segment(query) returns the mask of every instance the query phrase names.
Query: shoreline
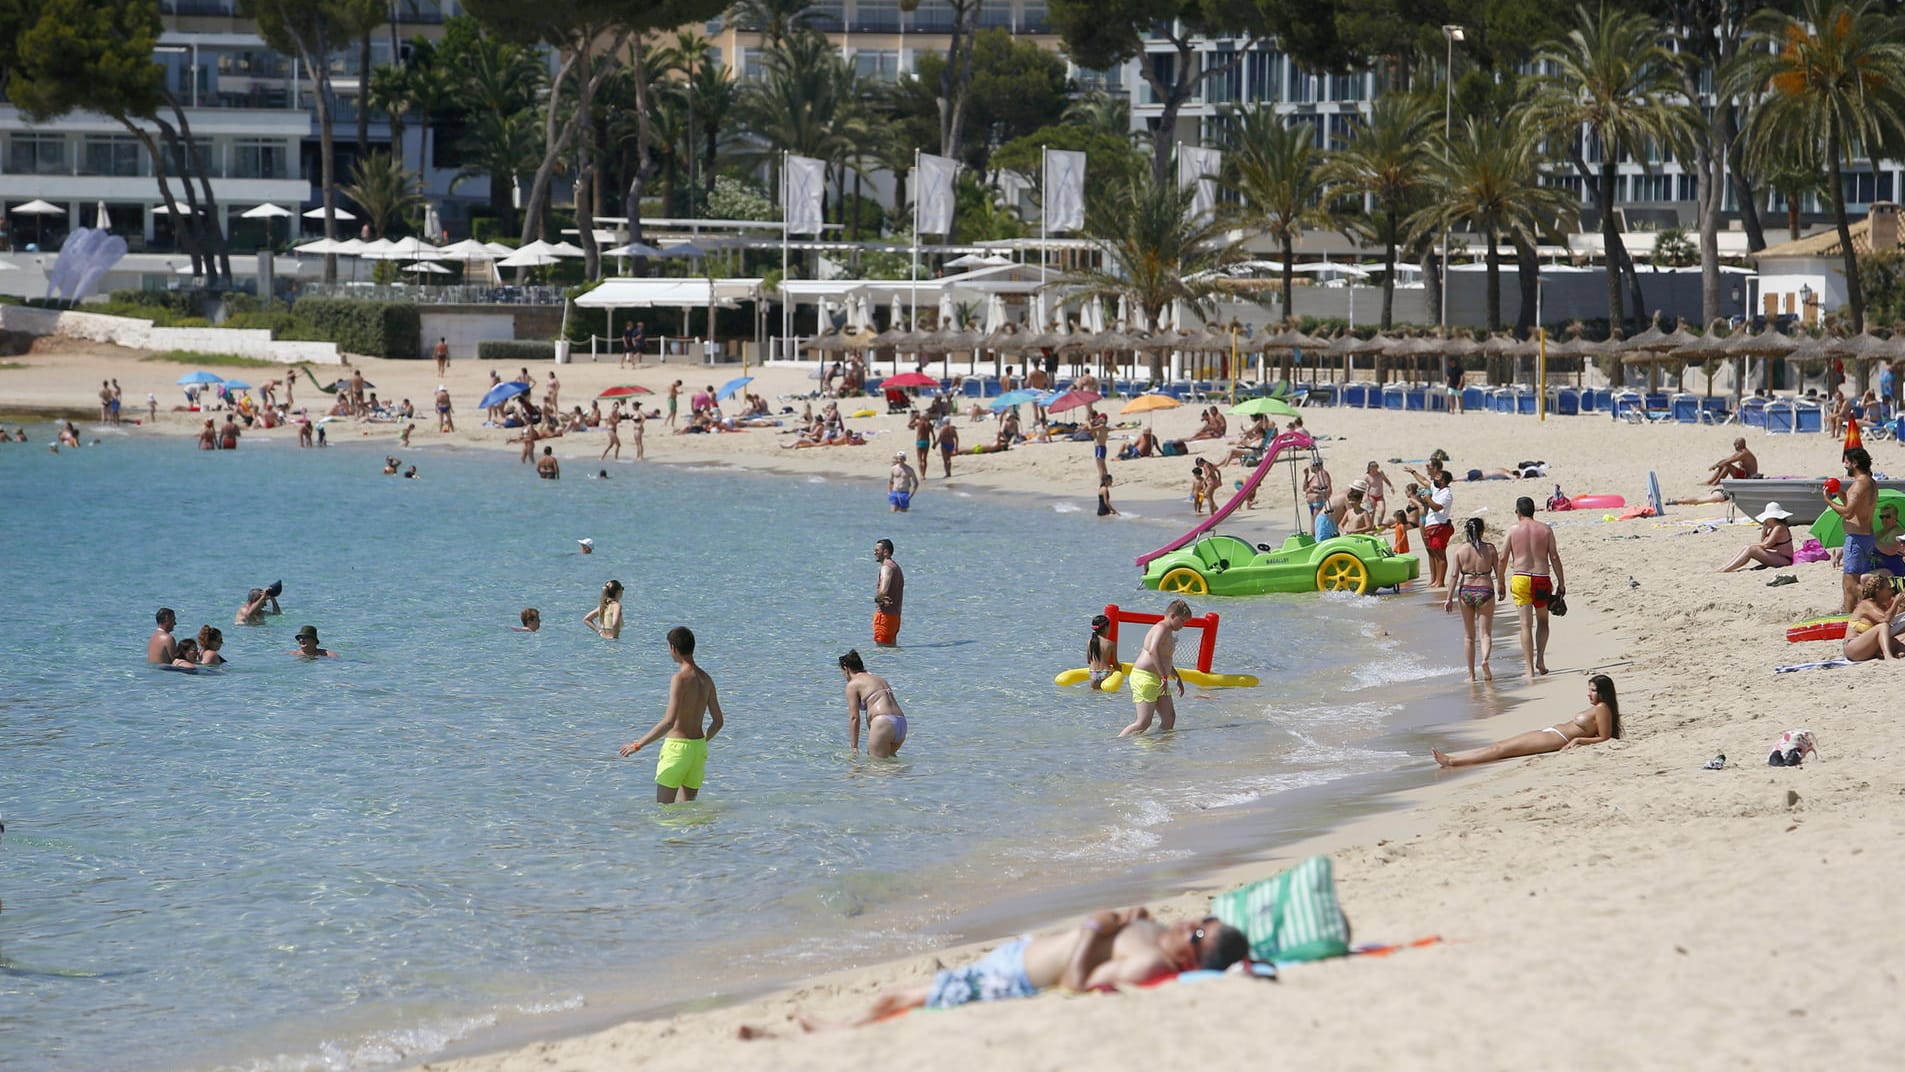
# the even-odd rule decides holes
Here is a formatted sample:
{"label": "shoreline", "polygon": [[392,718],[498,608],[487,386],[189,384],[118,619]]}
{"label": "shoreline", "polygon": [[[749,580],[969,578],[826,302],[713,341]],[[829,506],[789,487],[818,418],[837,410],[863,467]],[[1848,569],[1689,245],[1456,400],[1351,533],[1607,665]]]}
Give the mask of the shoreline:
{"label": "shoreline", "polygon": [[[712,1062],[731,1068],[965,1067],[1010,1052],[1025,1067],[1130,1066],[1188,1058],[1177,1023],[1229,1058],[1324,1061],[1331,1067],[1550,1067],[1561,1052],[1585,1066],[1715,1067],[1801,1065],[1880,1067],[1905,1034],[1893,1012],[1901,988],[1890,966],[1905,948],[1890,915],[1891,892],[1905,868],[1898,834],[1905,754],[1881,716],[1889,666],[1772,676],[1773,664],[1828,657],[1826,645],[1787,645],[1784,624],[1835,608],[1838,576],[1824,566],[1798,566],[1799,586],[1765,588],[1766,575],[1711,572],[1753,533],[1747,526],[1692,527],[1725,514],[1714,506],[1673,508],[1663,521],[1603,522],[1598,515],[1536,515],[1555,524],[1578,617],[1556,625],[1554,663],[1580,669],[1617,664],[1627,739],[1498,765],[1384,797],[1399,805],[1215,873],[1160,905],[1165,914],[1201,912],[1207,887],[1272,873],[1277,856],[1327,850],[1359,941],[1443,937],[1438,947],[1293,969],[1274,989],[1234,980],[1093,999],[1044,998],[904,1019],[864,1030],[741,1043],[730,1038],[737,1022],[788,1030],[796,1008],[833,1020],[862,1009],[877,988],[920,981],[937,959],[959,957],[969,944],[815,977],[708,1012],[687,998],[682,1012],[554,1037],[534,1029],[475,1055],[454,1046],[422,1066],[469,1072],[546,1067],[600,1069]],[[1459,516],[1482,511],[1497,531],[1516,494],[1625,492],[1632,502],[1653,469],[1670,497],[1692,491],[1694,468],[1723,453],[1736,428],[1618,425],[1596,417],[1451,416],[1323,409],[1305,412],[1341,485],[1369,458],[1418,457],[1445,446],[1460,468],[1546,457],[1554,475],[1545,481],[1456,484]],[[890,455],[883,437],[862,448],[778,452],[768,436],[651,437],[651,457],[687,465],[719,464],[789,476],[878,480]],[[1073,444],[959,459],[951,489],[1090,500],[1090,456]],[[1451,744],[1493,739],[1579,710],[1579,676],[1562,670],[1529,687],[1514,681],[1520,647],[1498,619],[1497,686],[1475,689],[1506,704],[1490,717],[1442,728]],[[41,396],[82,400],[98,369],[145,371],[121,357],[65,354],[0,374],[0,409],[26,384]],[[1180,497],[1184,466],[1114,462],[1118,503],[1151,499],[1175,509],[1145,523],[1190,521]],[[1820,436],[1751,439],[1768,472],[1827,472],[1838,445]],[[1763,768],[1766,743],[1794,725],[1816,731],[1823,754],[1797,771]],[[1233,515],[1234,528],[1287,524],[1292,503],[1266,480],[1262,508]],[[374,383],[435,383],[427,362],[363,362]],[[809,385],[800,370],[769,368],[755,388],[770,397]],[[600,383],[657,375],[564,365],[562,378]],[[1441,660],[1460,658],[1460,627],[1425,625]],[[1158,416],[1160,435],[1183,435],[1196,406]],[[1343,1031],[1346,1008],[1386,1031]],[[880,415],[851,424],[892,433],[899,419]],[[1055,533],[1095,532],[1055,513]],[[1717,751],[1732,757],[1725,772],[1699,769]],[[916,503],[938,508],[936,476]],[[1879,466],[1905,467],[1884,443]]]}

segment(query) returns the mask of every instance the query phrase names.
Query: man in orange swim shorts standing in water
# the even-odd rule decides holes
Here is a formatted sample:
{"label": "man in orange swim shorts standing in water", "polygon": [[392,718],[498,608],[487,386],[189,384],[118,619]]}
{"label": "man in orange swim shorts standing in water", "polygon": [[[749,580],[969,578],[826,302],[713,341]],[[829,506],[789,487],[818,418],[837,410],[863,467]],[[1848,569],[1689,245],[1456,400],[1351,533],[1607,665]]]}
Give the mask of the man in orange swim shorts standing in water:
{"label": "man in orange swim shorts standing in water", "polygon": [[873,555],[880,568],[875,597],[876,610],[873,619],[873,638],[876,644],[883,646],[896,646],[900,627],[904,588],[903,570],[893,558],[894,546],[891,540],[882,538],[875,543]]}

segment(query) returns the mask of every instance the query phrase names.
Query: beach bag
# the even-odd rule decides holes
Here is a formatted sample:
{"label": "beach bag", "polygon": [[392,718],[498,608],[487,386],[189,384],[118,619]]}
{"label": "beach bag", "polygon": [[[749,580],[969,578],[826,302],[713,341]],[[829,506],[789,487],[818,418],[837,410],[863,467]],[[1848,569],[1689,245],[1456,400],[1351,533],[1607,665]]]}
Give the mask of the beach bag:
{"label": "beach bag", "polygon": [[1211,912],[1226,924],[1242,931],[1249,941],[1253,960],[1288,962],[1314,961],[1348,954],[1350,929],[1336,897],[1331,860],[1319,855],[1286,872],[1214,898]]}
{"label": "beach bag", "polygon": [[1817,539],[1809,537],[1799,545],[1794,554],[1794,564],[1829,560],[1831,556],[1823,547]]}

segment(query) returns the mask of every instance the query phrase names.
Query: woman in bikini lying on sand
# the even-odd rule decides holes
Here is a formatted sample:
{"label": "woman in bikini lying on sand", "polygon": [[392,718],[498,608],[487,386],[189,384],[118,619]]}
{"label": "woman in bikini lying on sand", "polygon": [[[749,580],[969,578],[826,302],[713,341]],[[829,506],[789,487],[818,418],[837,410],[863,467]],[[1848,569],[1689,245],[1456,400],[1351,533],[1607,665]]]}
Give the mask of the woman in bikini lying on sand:
{"label": "woman in bikini lying on sand", "polygon": [[1448,754],[1432,750],[1436,762],[1443,767],[1459,767],[1564,750],[1580,745],[1593,744],[1622,737],[1619,706],[1614,683],[1607,675],[1594,675],[1589,680],[1590,707],[1572,720],[1546,728],[1520,734],[1484,747]]}

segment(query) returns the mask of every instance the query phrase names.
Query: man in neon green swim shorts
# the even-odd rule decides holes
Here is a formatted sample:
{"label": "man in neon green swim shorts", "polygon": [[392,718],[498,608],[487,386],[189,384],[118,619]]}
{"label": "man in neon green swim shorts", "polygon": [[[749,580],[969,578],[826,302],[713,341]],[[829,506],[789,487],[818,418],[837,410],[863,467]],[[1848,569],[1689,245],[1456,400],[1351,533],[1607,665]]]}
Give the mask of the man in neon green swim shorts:
{"label": "man in neon green swim shorts", "polygon": [[1136,709],[1136,720],[1121,731],[1120,737],[1141,734],[1147,731],[1155,714],[1162,732],[1171,730],[1175,723],[1174,698],[1165,687],[1166,680],[1175,679],[1177,696],[1183,696],[1184,684],[1173,664],[1176,635],[1193,615],[1190,607],[1183,599],[1176,599],[1168,605],[1161,621],[1151,627],[1135,660],[1128,681]]}
{"label": "man in neon green swim shorts", "polygon": [[[656,770],[657,802],[665,804],[695,801],[704,779],[708,744],[722,728],[724,720],[713,680],[694,660],[695,637],[689,629],[678,625],[666,635],[670,653],[678,668],[671,681],[666,714],[642,738],[619,749],[622,757],[630,756],[658,739],[664,739]],[[704,733],[702,715],[710,716]]]}

